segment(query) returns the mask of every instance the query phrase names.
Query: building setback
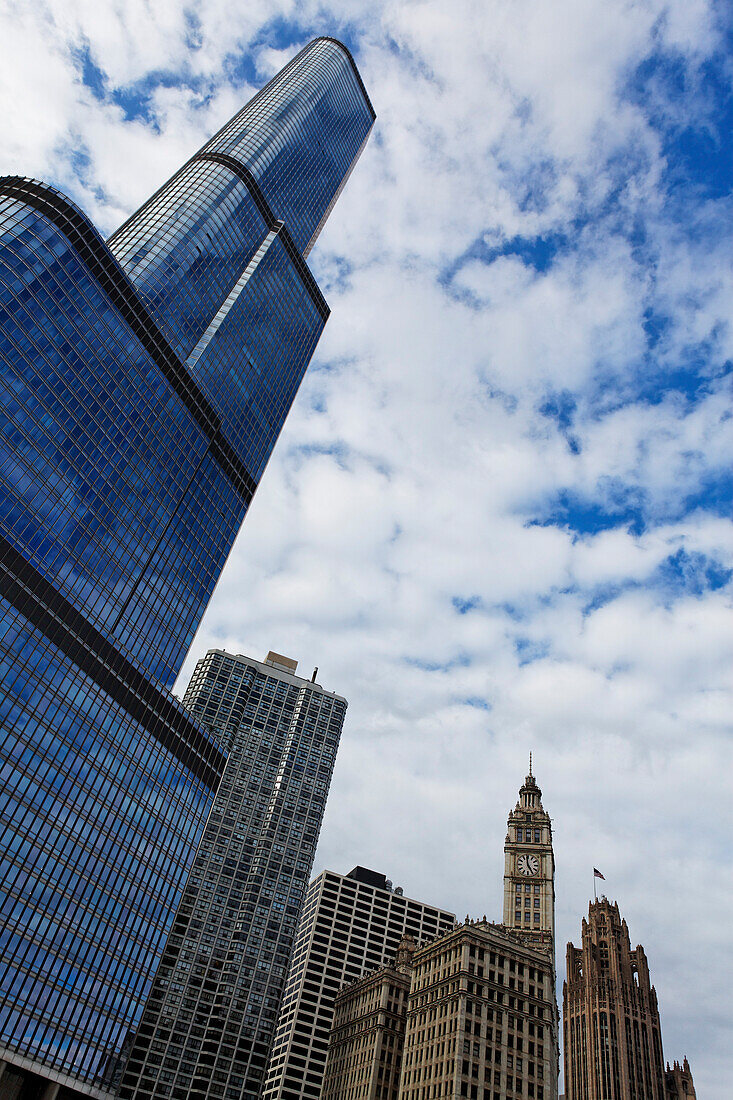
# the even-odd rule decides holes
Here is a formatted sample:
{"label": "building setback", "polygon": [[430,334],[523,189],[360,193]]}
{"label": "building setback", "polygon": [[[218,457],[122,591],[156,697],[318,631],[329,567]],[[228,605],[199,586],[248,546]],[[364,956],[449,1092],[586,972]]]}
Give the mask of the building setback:
{"label": "building setback", "polygon": [[259,1095],[307,881],[310,873],[346,709],[346,700],[295,674],[297,662],[270,652],[265,662],[211,650],[197,665],[183,700],[194,717],[228,748],[228,761],[136,1036],[119,1093],[120,1099],[225,1097],[251,1100]]}
{"label": "building setback", "polygon": [[329,314],[305,260],[368,136],[375,116],[350,53],[333,39],[317,39],[304,49],[105,243],[81,210],[53,188],[21,177],[0,178],[0,564],[3,582],[0,603],[0,1066],[3,1090],[62,1088],[104,1097],[111,1087],[130,1032],[135,1030],[226,760],[226,750],[169,694]]}
{"label": "building setback", "polygon": [[454,925],[454,914],[403,896],[382,874],[357,866],[347,876],[324,870],[309,886],[297,935],[264,1090],[264,1100],[316,1100],[321,1094],[336,994],[344,984],[360,978],[368,971],[391,965],[403,936],[410,935],[417,941],[432,939]]}
{"label": "building setback", "polygon": [[393,965],[371,972],[359,981],[347,986],[337,995],[321,1100],[397,1100],[405,1030],[407,1003],[410,989],[413,955],[417,947],[412,937],[404,937]]}
{"label": "building setback", "polygon": [[651,984],[646,954],[640,945],[632,950],[626,921],[621,919],[618,906],[604,897],[589,904],[589,918],[582,921],[582,943],[580,949],[568,943],[566,980],[563,987],[564,1060],[566,1100],[678,1100],[679,1096],[695,1095],[687,1060],[683,1070],[673,1069],[665,1076],[660,1019],[655,988]]}

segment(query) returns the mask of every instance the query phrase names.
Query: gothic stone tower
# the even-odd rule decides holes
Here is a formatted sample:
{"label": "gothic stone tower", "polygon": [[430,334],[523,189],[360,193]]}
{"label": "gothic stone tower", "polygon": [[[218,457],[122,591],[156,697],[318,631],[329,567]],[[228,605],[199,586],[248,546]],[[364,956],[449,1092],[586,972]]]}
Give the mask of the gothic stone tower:
{"label": "gothic stone tower", "polygon": [[582,920],[582,948],[567,944],[567,978],[563,988],[565,1082],[566,1100],[666,1100],[660,1020],[655,989],[651,986],[646,956],[641,945],[632,951],[626,921],[620,918],[618,906],[604,898],[590,904],[588,921]]}
{"label": "gothic stone tower", "polygon": [[554,956],[554,859],[552,841],[551,818],[542,805],[542,793],[533,776],[530,756],[530,771],[519,791],[519,800],[508,818],[508,828],[505,844],[504,900],[503,923],[506,928],[520,931],[539,943],[550,944]]}
{"label": "gothic stone tower", "polygon": [[668,1064],[665,1072],[666,1100],[696,1100],[696,1093],[688,1060],[685,1056],[682,1065],[675,1060],[672,1067]]}

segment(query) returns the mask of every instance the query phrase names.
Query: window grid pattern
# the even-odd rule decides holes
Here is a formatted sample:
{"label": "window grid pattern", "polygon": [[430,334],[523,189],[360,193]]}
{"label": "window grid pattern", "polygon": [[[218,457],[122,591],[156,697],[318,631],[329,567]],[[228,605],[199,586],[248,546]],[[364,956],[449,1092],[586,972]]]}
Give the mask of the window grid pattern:
{"label": "window grid pattern", "polygon": [[407,965],[400,970],[393,966],[382,969],[341,991],[336,1000],[321,1100],[398,1100],[400,1072],[405,1030],[406,1007],[410,986],[410,976]]}
{"label": "window grid pattern", "polygon": [[[297,254],[307,255],[356,162],[374,124],[374,113],[350,55],[341,44],[323,37],[308,45],[132,217],[111,236],[108,244],[180,356],[188,357],[275,220],[284,222]],[[213,278],[219,291],[218,298],[211,288]]]}
{"label": "window grid pattern", "polygon": [[324,325],[322,314],[305,288],[279,235],[275,234],[261,255],[247,282],[199,357],[190,365],[191,373],[222,418],[222,431],[256,482],[261,477],[272,449],[272,441],[279,433],[299,387]]}
{"label": "window grid pattern", "polygon": [[[249,207],[245,216],[237,212],[235,197],[242,194],[230,171],[203,161],[210,154],[226,157],[251,178],[261,212],[263,206],[285,223],[299,252],[307,255],[364,146],[374,122],[374,113],[350,54],[339,42],[321,37],[306,47],[203,147],[201,151],[110,237],[109,245],[127,273],[145,296],[164,331],[187,342],[189,350],[195,343],[190,320],[197,315],[206,325],[213,315],[205,274],[213,271],[228,293],[244,267],[243,258],[254,251],[257,220]],[[187,301],[170,283],[184,277],[193,289]]]}
{"label": "window grid pattern", "polygon": [[[207,453],[208,440],[61,231],[41,214],[8,197],[0,207],[0,532],[109,638],[113,639],[137,587],[146,588],[150,549],[170,525]],[[172,682],[202,613],[206,591],[211,589],[228,550],[228,544],[215,555],[207,577],[199,578],[187,589],[188,614],[162,606],[146,622],[135,618],[134,643],[124,648],[162,682]],[[240,523],[245,508],[222,473],[218,495],[229,512],[228,527]],[[197,533],[202,541],[210,528],[217,543],[218,516],[203,508]]]}
{"label": "window grid pattern", "polygon": [[110,238],[109,245],[179,356],[183,359],[188,357],[201,335],[203,322],[209,322],[229,293],[235,280],[246,267],[267,231],[266,222],[246,186],[229,168],[217,163],[197,160],[184,165],[154,207],[146,213],[144,239],[132,228],[119,230]]}
{"label": "window grid pattern", "polygon": [[184,699],[192,714],[228,748],[229,758],[134,1045],[120,1091],[122,1100],[156,1097],[193,1098],[214,1096],[250,1100],[259,1096],[305,888],[312,863],[346,708],[346,701],[314,684],[255,661],[211,650],[197,665]]}
{"label": "window grid pattern", "polygon": [[[547,1100],[557,1095],[557,1012],[554,996],[554,971],[552,952],[495,924],[472,921],[415,953],[408,1004],[399,1094],[400,1100],[423,1100],[427,1097],[478,1100]],[[359,1093],[344,1088],[342,1100],[357,1100]]]}
{"label": "window grid pattern", "polygon": [[302,50],[252,101],[204,146],[202,151],[226,153],[242,163],[252,173],[273,210],[287,225],[300,252],[307,256],[371,129],[375,116],[353,61],[340,42],[321,37]]}
{"label": "window grid pattern", "polygon": [[326,871],[310,884],[299,926],[263,1095],[266,1100],[316,1100],[321,1096],[336,995],[343,984],[359,979],[367,972],[391,964],[403,936],[410,935],[417,941],[432,939],[452,926],[455,920],[454,914],[351,877]]}
{"label": "window grid pattern", "polygon": [[135,721],[21,614],[3,600],[0,604],[0,667],[4,688],[0,703],[0,813],[7,824],[0,842],[0,1043],[62,1071],[92,1079],[104,1074],[108,1060],[136,1024],[151,981],[151,967],[160,954],[213,792]]}

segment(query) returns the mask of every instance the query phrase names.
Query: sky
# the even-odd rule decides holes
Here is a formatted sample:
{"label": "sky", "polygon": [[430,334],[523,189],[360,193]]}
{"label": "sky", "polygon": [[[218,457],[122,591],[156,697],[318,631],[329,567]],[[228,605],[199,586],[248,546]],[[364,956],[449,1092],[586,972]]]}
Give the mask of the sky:
{"label": "sky", "polygon": [[0,28],[3,173],[40,177],[73,197],[108,234],[305,43],[320,33],[342,38],[354,54],[378,116],[372,136],[309,261],[333,312],[184,669],[182,689],[196,660],[211,645],[263,659],[269,648],[291,656],[350,703],[315,866],[345,872],[358,862],[386,873],[406,894],[473,917],[502,918],[503,837],[531,752],[553,828],[556,864],[558,977],[564,978],[565,943],[578,942],[597,867],[648,958],[659,998],[666,1058],[689,1057],[700,1098],[725,1100],[733,1073],[731,799],[733,500],[731,404],[733,18],[727,3],[710,0],[340,0],[196,0],[5,0]]}

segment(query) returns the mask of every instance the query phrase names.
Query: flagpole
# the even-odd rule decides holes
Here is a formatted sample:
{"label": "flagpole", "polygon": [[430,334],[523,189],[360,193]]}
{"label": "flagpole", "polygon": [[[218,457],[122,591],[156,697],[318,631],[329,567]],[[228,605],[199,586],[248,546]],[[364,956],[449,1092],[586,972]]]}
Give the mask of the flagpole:
{"label": "flagpole", "polygon": [[600,878],[605,881],[605,877],[598,869],[594,867],[593,875],[594,879],[594,899],[597,903],[596,878]]}

